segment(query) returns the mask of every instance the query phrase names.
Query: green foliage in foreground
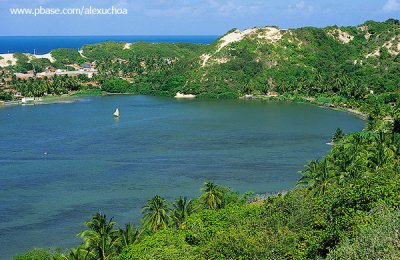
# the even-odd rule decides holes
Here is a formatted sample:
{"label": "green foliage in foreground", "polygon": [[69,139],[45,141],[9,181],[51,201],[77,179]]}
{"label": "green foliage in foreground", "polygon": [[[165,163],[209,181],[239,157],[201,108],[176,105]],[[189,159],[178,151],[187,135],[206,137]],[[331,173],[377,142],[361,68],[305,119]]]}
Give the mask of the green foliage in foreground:
{"label": "green foliage in foreground", "polygon": [[148,201],[146,206],[143,209],[144,218],[143,218],[145,225],[148,229],[150,231],[155,232],[162,229],[165,229],[170,221],[170,217],[168,214],[169,211],[167,201],[159,196],[157,194],[154,198]]}
{"label": "green foliage in foreground", "polygon": [[143,207],[143,226],[139,229],[127,228],[122,232],[114,228],[115,223],[104,215],[96,214],[86,224],[89,229],[81,233],[84,242],[76,249],[63,255],[72,260],[72,253],[80,250],[87,259],[311,259],[328,257],[330,259],[397,259],[399,255],[400,173],[400,134],[379,132],[362,132],[343,137],[324,158],[309,163],[302,173],[304,177],[299,183],[297,188],[286,193],[268,196],[261,199],[240,196],[226,188],[210,182],[205,183],[202,194],[199,198],[189,201],[180,197],[172,205],[157,195]]}
{"label": "green foliage in foreground", "polygon": [[371,212],[371,216],[373,216],[375,222],[370,225],[366,225],[365,227],[361,227],[359,234],[352,238],[346,238],[328,255],[327,259],[331,260],[338,259],[371,259],[369,260],[378,259],[400,259],[400,211],[396,211],[392,212],[385,208],[377,208],[376,212]]}
{"label": "green foliage in foreground", "polygon": [[36,248],[38,249],[33,249],[23,254],[19,254],[12,259],[17,260],[58,260],[65,259],[62,253],[56,250],[52,250],[52,249],[47,250],[42,248]]}
{"label": "green foliage in foreground", "polygon": [[[399,146],[399,135],[366,133],[351,135],[335,146],[325,159],[309,164],[316,164],[316,167],[306,167],[312,169],[327,168],[323,181],[319,181],[319,169],[312,173],[306,170],[305,176],[317,180],[299,184],[303,186],[284,195],[270,196],[263,202],[247,204],[230,204],[218,210],[204,209],[190,216],[184,229],[176,230],[172,228],[147,236],[140,242],[126,248],[119,259],[168,259],[172,253],[178,259],[185,259],[185,255],[178,257],[177,250],[183,254],[190,252],[189,255],[197,259],[307,259],[327,256],[330,250],[339,245],[337,251],[332,251],[330,257],[343,253],[342,247],[349,246],[351,239],[360,240],[366,230],[382,230],[389,234],[391,229],[386,230],[387,222],[381,221],[382,215],[376,211],[383,208],[388,212],[388,218],[398,215],[398,208],[400,203]],[[376,245],[376,254],[386,254],[389,260],[397,255],[398,233],[394,232],[389,238]],[[362,169],[358,176],[354,175],[354,169]],[[385,158],[380,157],[381,150],[385,150]],[[383,245],[392,246],[387,251]],[[168,233],[171,241],[165,237]],[[355,256],[349,259],[359,259]],[[382,158],[381,162],[375,158]],[[349,157],[348,161],[342,160]],[[394,231],[396,226],[391,227]]]}

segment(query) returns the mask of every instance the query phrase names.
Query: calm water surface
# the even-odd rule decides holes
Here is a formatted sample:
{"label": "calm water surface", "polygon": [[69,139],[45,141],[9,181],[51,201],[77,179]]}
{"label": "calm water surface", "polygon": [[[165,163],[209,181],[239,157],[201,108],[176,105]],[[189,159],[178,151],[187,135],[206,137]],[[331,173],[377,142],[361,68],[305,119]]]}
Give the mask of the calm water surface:
{"label": "calm water surface", "polygon": [[[116,221],[122,224],[129,221],[139,222],[140,209],[148,199],[157,194],[170,199],[180,195],[198,196],[203,181],[211,180],[243,192],[251,190],[260,193],[290,189],[299,178],[298,172],[307,161],[324,155],[329,149],[326,143],[336,128],[341,126],[346,132],[359,131],[366,125],[363,121],[347,113],[301,104],[260,101],[214,101],[184,100],[139,96],[82,97],[76,103],[9,107],[0,110],[0,255],[4,259],[32,247],[60,246],[65,248],[77,245],[80,241],[76,236],[92,213],[100,210],[109,216],[115,216]],[[112,114],[118,105],[121,115],[120,120],[115,120]]]}

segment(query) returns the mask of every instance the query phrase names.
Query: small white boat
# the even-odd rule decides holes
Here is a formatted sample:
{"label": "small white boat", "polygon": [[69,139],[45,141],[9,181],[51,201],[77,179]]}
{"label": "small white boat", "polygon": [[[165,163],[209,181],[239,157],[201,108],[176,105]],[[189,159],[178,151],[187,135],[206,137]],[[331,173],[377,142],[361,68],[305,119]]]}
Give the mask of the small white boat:
{"label": "small white boat", "polygon": [[116,110],[113,115],[115,116],[113,117],[119,117],[119,110],[117,107]]}

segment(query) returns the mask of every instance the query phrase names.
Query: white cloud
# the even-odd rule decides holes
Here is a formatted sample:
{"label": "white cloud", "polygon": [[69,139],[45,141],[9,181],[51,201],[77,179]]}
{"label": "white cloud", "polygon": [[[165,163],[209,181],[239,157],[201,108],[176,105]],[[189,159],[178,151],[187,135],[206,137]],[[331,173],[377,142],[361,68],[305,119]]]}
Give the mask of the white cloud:
{"label": "white cloud", "polygon": [[184,6],[180,7],[176,7],[159,9],[155,8],[146,10],[146,13],[153,16],[173,16],[171,17],[178,16],[188,16],[186,15],[196,16],[199,14],[198,11],[189,6]]}
{"label": "white cloud", "polygon": [[227,16],[232,15],[240,15],[247,14],[245,15],[253,14],[253,15],[257,13],[262,9],[258,3],[253,3],[255,2],[250,1],[245,4],[240,3],[240,1],[233,1],[209,0],[207,5],[219,15]]}
{"label": "white cloud", "polygon": [[120,8],[128,8],[129,4],[130,3],[126,0],[118,0],[114,5],[115,7]]}
{"label": "white cloud", "polygon": [[388,0],[384,6],[383,5],[383,10],[386,12],[390,12],[399,11],[400,9],[400,5],[398,1],[396,0]]}
{"label": "white cloud", "polygon": [[289,5],[287,9],[288,14],[289,13],[296,14],[301,14],[306,15],[311,13],[314,11],[314,7],[310,5],[306,4],[307,3],[303,0],[300,1],[293,5]]}
{"label": "white cloud", "polygon": [[143,10],[147,13],[153,16],[192,16],[190,17],[199,16],[208,16],[212,15],[217,16],[225,16],[229,17],[233,16],[254,15],[258,13],[262,10],[258,0],[254,0],[244,3],[240,0],[206,0],[208,1],[200,0],[177,0],[173,1],[163,0],[158,0],[154,2],[153,1],[150,7],[143,7]]}

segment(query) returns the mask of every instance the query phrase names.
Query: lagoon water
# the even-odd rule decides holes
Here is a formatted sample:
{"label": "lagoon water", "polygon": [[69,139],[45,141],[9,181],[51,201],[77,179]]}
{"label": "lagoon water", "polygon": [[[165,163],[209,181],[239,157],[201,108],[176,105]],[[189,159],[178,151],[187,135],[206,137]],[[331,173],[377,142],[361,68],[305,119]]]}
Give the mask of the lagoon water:
{"label": "lagoon water", "polygon": [[[59,246],[66,248],[77,245],[80,241],[75,235],[84,228],[83,222],[99,210],[111,217],[121,224],[130,221],[138,223],[141,214],[140,210],[147,200],[158,194],[170,200],[179,195],[198,196],[203,182],[211,180],[243,192],[250,190],[259,193],[273,192],[292,188],[300,176],[298,172],[308,160],[320,157],[331,148],[325,144],[338,126],[347,133],[361,130],[366,123],[350,114],[304,104],[264,101],[220,101],[186,100],[141,96],[80,97],[75,103],[8,107],[0,110],[0,258],[8,259],[13,255],[29,248]],[[122,116],[117,121],[112,115],[117,106]]]}

